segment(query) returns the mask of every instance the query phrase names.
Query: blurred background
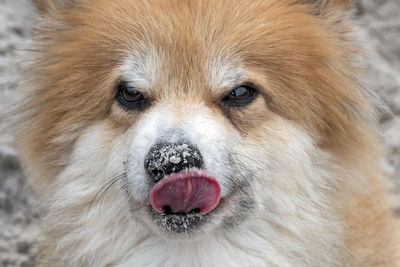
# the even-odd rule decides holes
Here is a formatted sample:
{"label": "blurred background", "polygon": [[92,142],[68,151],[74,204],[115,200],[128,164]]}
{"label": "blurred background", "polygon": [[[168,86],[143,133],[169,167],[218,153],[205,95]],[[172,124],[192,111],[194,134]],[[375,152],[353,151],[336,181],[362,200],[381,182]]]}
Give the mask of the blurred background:
{"label": "blurred background", "polygon": [[[40,219],[39,212],[31,193],[24,187],[25,178],[21,171],[18,155],[14,147],[13,136],[6,113],[18,97],[15,93],[18,89],[23,71],[23,67],[26,63],[29,49],[33,36],[33,30],[39,18],[35,10],[29,0],[0,0],[0,267],[17,266],[26,267],[33,266],[32,259],[37,250],[36,242],[39,230],[37,224]],[[355,0],[356,8],[352,17],[355,25],[354,34],[354,39],[366,52],[367,57],[361,61],[366,70],[365,86],[372,89],[389,108],[385,111],[381,111],[379,120],[382,130],[382,137],[385,147],[386,158],[381,161],[384,171],[391,178],[395,185],[393,190],[397,195],[398,207],[400,207],[400,0]]]}

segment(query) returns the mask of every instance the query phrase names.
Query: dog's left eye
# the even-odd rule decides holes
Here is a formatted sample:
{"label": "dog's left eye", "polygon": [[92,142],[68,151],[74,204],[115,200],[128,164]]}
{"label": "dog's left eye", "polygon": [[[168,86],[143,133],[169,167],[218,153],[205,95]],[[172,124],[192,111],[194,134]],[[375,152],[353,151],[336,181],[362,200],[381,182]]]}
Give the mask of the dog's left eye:
{"label": "dog's left eye", "polygon": [[121,105],[127,108],[132,109],[140,109],[145,107],[148,102],[142,93],[141,93],[136,89],[130,86],[125,82],[120,82],[118,86],[118,87],[117,99]]}
{"label": "dog's left eye", "polygon": [[241,85],[232,91],[222,100],[224,104],[226,104],[230,106],[243,106],[248,104],[254,100],[257,94],[257,91],[253,86],[249,85]]}

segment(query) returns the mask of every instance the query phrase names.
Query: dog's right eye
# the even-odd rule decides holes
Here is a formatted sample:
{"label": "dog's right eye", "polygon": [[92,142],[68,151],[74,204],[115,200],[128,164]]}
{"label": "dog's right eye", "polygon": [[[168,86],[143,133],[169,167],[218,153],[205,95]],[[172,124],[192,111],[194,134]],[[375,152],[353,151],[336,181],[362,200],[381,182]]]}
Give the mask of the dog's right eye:
{"label": "dog's right eye", "polygon": [[148,102],[144,96],[143,94],[133,87],[129,86],[126,82],[120,82],[118,86],[117,100],[118,100],[120,104],[126,108],[131,109],[141,109],[145,108],[148,104]]}
{"label": "dog's right eye", "polygon": [[253,86],[248,84],[245,84],[238,87],[232,91],[222,100],[224,104],[228,105],[229,106],[239,107],[244,106],[250,103],[254,100],[257,95],[257,91]]}

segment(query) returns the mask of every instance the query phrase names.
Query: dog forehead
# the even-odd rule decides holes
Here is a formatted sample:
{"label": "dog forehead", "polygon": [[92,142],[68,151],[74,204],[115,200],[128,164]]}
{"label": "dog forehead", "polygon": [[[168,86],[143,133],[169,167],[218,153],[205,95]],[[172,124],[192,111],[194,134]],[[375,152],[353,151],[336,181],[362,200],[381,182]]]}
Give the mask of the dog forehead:
{"label": "dog forehead", "polygon": [[[126,15],[130,14],[133,19],[122,16],[117,23],[121,25],[122,31],[112,32],[113,38],[129,44],[124,46],[123,73],[123,78],[141,89],[150,93],[155,90],[159,93],[163,92],[196,90],[196,93],[202,92],[216,94],[220,93],[221,89],[230,88],[240,83],[244,73],[245,51],[244,45],[246,37],[235,33],[236,21],[230,13],[223,9],[219,12],[214,9],[220,9],[222,4],[210,3],[206,6],[189,1],[175,2],[166,5],[151,1],[146,6],[132,7],[123,11]],[[253,27],[248,22],[246,27]],[[111,21],[108,25],[112,25],[115,21]],[[163,6],[163,12],[159,11]],[[144,12],[146,16],[140,14]]]}
{"label": "dog forehead", "polygon": [[[199,46],[194,49],[182,47],[179,52],[172,48],[164,46],[158,48],[156,44],[140,42],[138,46],[127,53],[126,58],[122,66],[122,79],[126,81],[134,87],[139,89],[148,95],[152,95],[161,93],[166,93],[170,94],[174,91],[180,92],[184,91],[186,92],[195,90],[196,93],[210,93],[214,95],[218,95],[222,89],[231,88],[243,81],[244,70],[240,58],[230,55],[225,54],[223,50],[211,51],[204,46]],[[173,46],[179,46],[179,41]]]}
{"label": "dog forehead", "polygon": [[150,44],[140,43],[142,44],[131,50],[127,55],[122,66],[122,79],[130,83],[132,87],[139,88],[145,92],[150,93],[152,88],[156,85],[159,79],[161,71],[162,63],[162,58],[155,47]]}

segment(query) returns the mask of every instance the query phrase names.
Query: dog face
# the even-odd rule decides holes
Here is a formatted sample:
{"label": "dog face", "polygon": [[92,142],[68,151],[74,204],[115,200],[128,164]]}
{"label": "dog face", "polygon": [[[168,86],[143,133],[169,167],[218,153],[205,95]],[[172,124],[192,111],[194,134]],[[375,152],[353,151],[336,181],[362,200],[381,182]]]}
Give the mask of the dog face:
{"label": "dog face", "polygon": [[[354,131],[351,108],[362,106],[362,99],[350,89],[355,84],[348,75],[352,70],[345,42],[338,42],[343,30],[334,19],[330,21],[313,15],[311,7],[298,1],[179,1],[88,1],[51,13],[42,28],[44,47],[34,72],[42,78],[36,85],[37,94],[32,103],[37,115],[32,121],[31,135],[38,139],[34,142],[25,137],[24,150],[32,172],[44,194],[53,194],[51,199],[72,194],[80,207],[92,207],[93,201],[106,188],[111,197],[106,200],[117,217],[127,216],[159,235],[170,238],[197,238],[200,234],[231,228],[258,215],[278,217],[300,208],[302,201],[316,201],[337,181],[324,179],[329,171],[318,165],[328,159],[334,151],[343,151],[349,141],[348,133]],[[339,15],[344,1],[331,1],[329,5]]]}

